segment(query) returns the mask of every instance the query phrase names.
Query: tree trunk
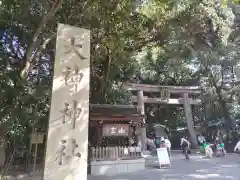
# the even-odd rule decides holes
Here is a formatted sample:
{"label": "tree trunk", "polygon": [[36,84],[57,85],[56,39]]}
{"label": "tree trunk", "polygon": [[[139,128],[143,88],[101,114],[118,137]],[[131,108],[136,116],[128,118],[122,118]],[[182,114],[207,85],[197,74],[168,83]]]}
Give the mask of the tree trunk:
{"label": "tree trunk", "polygon": [[5,146],[1,146],[0,149],[0,168],[2,169],[4,167],[6,156]]}
{"label": "tree trunk", "polygon": [[[28,49],[26,53],[26,59],[25,66],[21,72],[21,76],[22,78],[26,78],[30,70],[32,62],[35,60],[35,54],[33,54],[33,51],[37,41],[42,31],[45,27],[45,26],[49,20],[51,20],[57,12],[60,9],[63,2],[63,0],[55,0],[57,1],[53,1],[52,6],[49,11],[43,17],[39,23],[39,24],[33,35],[33,38],[31,43],[28,47]],[[50,39],[42,45],[44,49],[44,46],[52,39]],[[40,52],[36,54],[38,54],[38,56],[40,56],[41,52]],[[37,50],[42,50],[42,48],[41,48]]]}
{"label": "tree trunk", "polygon": [[[145,115],[144,101],[143,96],[143,91],[138,91],[137,95],[138,99],[138,106],[139,110],[142,115]],[[139,139],[141,142],[141,149],[142,151],[147,149],[146,146],[147,139],[146,136],[146,127],[142,127],[141,129],[141,133]],[[145,123],[145,119],[143,119],[144,125]]]}
{"label": "tree trunk", "polygon": [[219,102],[221,106],[223,115],[225,122],[226,131],[228,132],[232,129],[231,128],[234,124],[234,122],[233,122],[231,117],[230,117],[228,109],[227,104],[225,101],[221,100],[219,100]]}
{"label": "tree trunk", "polygon": [[6,156],[6,129],[5,125],[1,124],[0,125],[0,168],[3,168],[5,164]]}
{"label": "tree trunk", "polygon": [[194,124],[192,115],[192,111],[191,104],[189,104],[188,94],[185,93],[184,96],[184,108],[186,120],[187,126],[189,132],[190,138],[192,144],[192,148],[197,148],[197,140],[196,133],[194,128]]}

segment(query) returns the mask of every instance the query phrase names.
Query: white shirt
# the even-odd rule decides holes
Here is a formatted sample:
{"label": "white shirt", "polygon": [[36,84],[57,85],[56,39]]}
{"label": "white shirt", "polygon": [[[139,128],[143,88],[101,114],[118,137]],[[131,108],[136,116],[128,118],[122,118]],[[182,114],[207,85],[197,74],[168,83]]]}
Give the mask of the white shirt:
{"label": "white shirt", "polygon": [[234,148],[234,151],[238,150],[236,149],[240,150],[240,141],[238,141]]}
{"label": "white shirt", "polygon": [[171,142],[167,139],[163,140],[165,141],[166,145],[170,150],[171,148]]}

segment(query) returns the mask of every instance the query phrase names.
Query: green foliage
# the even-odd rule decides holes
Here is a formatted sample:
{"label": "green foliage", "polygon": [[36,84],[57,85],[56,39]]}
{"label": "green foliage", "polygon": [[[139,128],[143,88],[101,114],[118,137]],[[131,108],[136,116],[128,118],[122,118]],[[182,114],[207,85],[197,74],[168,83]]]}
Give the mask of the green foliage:
{"label": "green foliage", "polygon": [[233,103],[233,104],[230,110],[230,113],[233,118],[239,118],[240,116],[240,107],[239,103],[235,103],[237,102]]}
{"label": "green foliage", "polygon": [[[59,22],[81,27],[91,29],[91,55],[92,65],[91,70],[92,74],[91,83],[91,103],[129,103],[128,96],[125,92],[121,90],[121,82],[134,79],[135,73],[139,69],[139,65],[132,57],[144,46],[155,41],[155,34],[152,32],[153,24],[147,17],[137,11],[141,5],[141,0],[129,1],[88,1],[81,1],[77,0],[69,1],[65,1],[61,4],[60,9],[56,9],[54,6],[57,1],[52,2],[47,0],[37,1],[31,1],[25,0],[20,2],[13,0],[8,1],[2,0],[0,7],[0,32],[6,32],[8,37],[1,45],[1,75],[1,91],[2,103],[0,108],[1,116],[1,121],[7,124],[7,132],[12,136],[23,135],[27,128],[29,132],[34,124],[45,129],[48,118],[51,91],[52,69],[55,45],[54,38],[57,22]],[[30,61],[31,71],[24,71]],[[17,40],[19,45],[17,51],[13,43]],[[42,45],[50,39],[45,49]],[[55,8],[54,14],[47,16]],[[36,54],[32,56],[32,50],[36,50]],[[24,80],[20,76],[21,71],[24,75]]]}
{"label": "green foliage", "polygon": [[[46,0],[35,1],[25,0],[20,1],[12,0],[0,0],[0,33],[6,32],[8,37],[1,43],[0,54],[0,74],[1,102],[0,109],[1,121],[7,125],[8,134],[12,136],[24,135],[26,128],[29,132],[33,125],[46,128],[50,103],[52,74],[52,66],[54,59],[55,43],[54,39],[58,22],[64,23],[83,28],[91,29],[91,103],[129,103],[130,94],[121,89],[122,83],[127,81],[170,85],[201,85],[205,90],[203,97],[205,104],[200,113],[207,117],[218,114],[228,119],[232,103],[239,99],[232,70],[238,62],[239,56],[238,39],[240,34],[235,20],[237,16],[235,3],[230,8],[226,1],[186,0],[177,1],[153,0],[146,1],[136,0],[131,1],[123,0],[87,0],[77,0],[65,1],[57,0],[53,2]],[[162,105],[159,107],[150,107],[156,116],[162,111],[166,113],[160,115],[161,119],[167,119],[169,126],[177,126],[176,119],[183,119],[183,112],[181,108]],[[20,78],[21,72],[25,73],[24,78]],[[12,45],[17,41],[19,45]],[[46,42],[46,48],[42,47]],[[32,54],[33,50],[38,53]]]}
{"label": "green foliage", "polygon": [[[200,116],[196,119],[222,118],[226,119],[231,127],[231,120],[230,111],[232,104],[237,102],[233,97],[238,97],[238,87],[235,83],[235,78],[233,68],[239,61],[239,53],[238,42],[233,40],[237,38],[236,33],[237,29],[233,25],[237,16],[233,9],[234,5],[230,7],[223,5],[217,1],[206,1],[180,1],[176,2],[172,1],[165,10],[165,22],[161,30],[164,34],[166,39],[164,44],[156,54],[152,49],[141,59],[142,65],[142,74],[144,78],[143,82],[155,84],[182,85],[197,85],[202,86],[205,91],[202,97],[204,103],[204,107],[200,109]],[[144,13],[149,13],[149,17],[159,22],[158,20],[163,14],[154,14],[154,10],[147,12],[145,9]],[[154,7],[162,12],[163,6],[156,8],[157,1],[148,1],[147,6]],[[165,114],[162,119],[170,119]],[[173,121],[177,119],[176,116],[172,116]],[[233,35],[234,39],[230,39]],[[175,108],[174,112],[178,112]]]}

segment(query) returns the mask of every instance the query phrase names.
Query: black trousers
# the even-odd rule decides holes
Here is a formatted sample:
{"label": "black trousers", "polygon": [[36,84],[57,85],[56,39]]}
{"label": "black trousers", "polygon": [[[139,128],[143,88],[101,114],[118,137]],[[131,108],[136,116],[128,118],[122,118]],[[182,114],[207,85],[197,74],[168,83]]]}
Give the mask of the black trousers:
{"label": "black trousers", "polygon": [[187,160],[188,158],[189,160],[189,149],[190,151],[189,147],[184,147],[184,154]]}

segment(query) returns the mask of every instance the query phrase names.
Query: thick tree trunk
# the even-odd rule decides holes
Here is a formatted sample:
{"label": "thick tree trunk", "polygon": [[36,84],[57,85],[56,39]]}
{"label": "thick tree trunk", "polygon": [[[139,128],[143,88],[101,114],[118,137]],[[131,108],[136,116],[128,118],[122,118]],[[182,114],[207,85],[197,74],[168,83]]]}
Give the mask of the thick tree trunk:
{"label": "thick tree trunk", "polygon": [[[146,136],[146,127],[142,127],[141,129],[141,133],[138,139],[141,141],[141,149],[142,151],[147,149],[146,146],[147,139]],[[138,99],[138,106],[139,110],[142,115],[145,115],[144,101],[143,96],[143,91],[138,91],[137,95]],[[145,119],[143,119],[143,120],[145,124]]]}
{"label": "thick tree trunk", "polygon": [[4,167],[6,156],[5,146],[1,146],[0,149],[0,169],[2,169]]}
{"label": "thick tree trunk", "polygon": [[[45,27],[49,20],[51,20],[57,12],[61,7],[62,4],[64,0],[55,0],[57,1],[53,1],[52,6],[49,11],[44,15],[42,19],[39,23],[39,25],[35,31],[33,35],[33,38],[31,43],[28,47],[28,49],[26,53],[26,59],[25,66],[22,71],[21,73],[21,77],[24,78],[26,78],[30,70],[32,62],[36,59],[35,54],[33,54],[33,51],[37,41],[42,31]],[[46,45],[51,39],[45,41],[42,46],[38,51],[37,55],[39,56],[41,52],[38,52],[42,50],[42,47],[46,46]]]}
{"label": "thick tree trunk", "polygon": [[184,108],[186,120],[187,126],[190,136],[190,138],[192,145],[191,147],[193,148],[197,148],[197,140],[196,133],[194,128],[194,124],[193,120],[192,111],[191,105],[189,103],[188,94],[185,93],[184,96]]}
{"label": "thick tree trunk", "polygon": [[231,128],[234,124],[234,123],[231,117],[230,116],[229,111],[227,110],[229,110],[227,105],[225,101],[221,100],[219,102],[221,106],[223,115],[225,122],[226,131],[228,132],[232,129]]}
{"label": "thick tree trunk", "polygon": [[0,168],[3,168],[5,164],[6,156],[6,135],[5,137],[6,133],[6,129],[5,125],[1,124],[0,125]]}

